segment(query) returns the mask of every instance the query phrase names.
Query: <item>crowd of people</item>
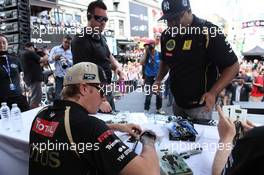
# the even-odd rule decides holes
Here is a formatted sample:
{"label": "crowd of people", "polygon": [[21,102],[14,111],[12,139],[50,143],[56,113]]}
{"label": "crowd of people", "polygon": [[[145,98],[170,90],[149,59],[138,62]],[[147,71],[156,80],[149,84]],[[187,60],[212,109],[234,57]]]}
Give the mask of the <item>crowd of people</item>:
{"label": "crowd of people", "polygon": [[263,100],[264,93],[263,88],[264,84],[264,69],[263,62],[258,60],[252,60],[242,59],[240,62],[240,70],[237,76],[223,91],[220,95],[221,99],[222,99],[223,105],[231,105],[235,103],[236,102],[245,101],[258,102],[262,102],[264,99]]}
{"label": "crowd of people", "polygon": [[[264,69],[263,62],[255,60],[253,62],[244,60],[239,63],[238,59],[223,35],[219,33],[213,37],[204,34],[198,35],[183,35],[177,34],[173,37],[168,31],[172,28],[182,26],[186,28],[193,26],[199,28],[218,28],[214,24],[199,18],[193,14],[188,0],[163,0],[162,5],[163,15],[160,20],[167,20],[168,30],[161,35],[160,52],[156,40],[146,42],[144,55],[140,62],[130,62],[126,65],[121,65],[114,57],[110,51],[102,33],[108,20],[107,13],[107,8],[103,1],[94,1],[89,4],[87,11],[88,23],[86,27],[93,29],[91,33],[85,33],[81,36],[77,34],[72,38],[66,35],[62,40],[61,45],[53,47],[49,53],[45,50],[40,53],[36,52],[32,43],[26,43],[24,52],[20,54],[20,59],[10,56],[7,52],[8,45],[7,38],[0,33],[0,102],[5,102],[9,105],[17,103],[22,112],[39,106],[42,92],[41,84],[43,80],[43,67],[54,64],[55,94],[55,102],[38,113],[33,122],[30,134],[30,149],[29,174],[66,174],[73,171],[77,174],[133,174],[142,175],[147,174],[156,175],[160,173],[158,159],[155,148],[156,134],[152,131],[142,131],[140,126],[132,124],[108,124],[90,115],[99,112],[108,113],[115,110],[114,97],[112,92],[106,92],[103,87],[111,85],[112,81],[121,82],[126,80],[131,81],[137,81],[143,79],[146,85],[157,87],[157,91],[146,95],[144,109],[147,113],[150,106],[151,95],[156,95],[156,112],[162,115],[162,96],[160,90],[163,79],[169,73],[167,84],[174,99],[173,111],[176,116],[189,117],[193,119],[212,119],[212,110],[215,105],[218,96],[222,97],[224,105],[239,101],[250,101],[259,102],[264,99],[263,81]],[[252,148],[250,153],[245,151],[245,144],[250,145],[250,140],[254,140],[254,144],[261,148],[263,136],[263,127],[256,127],[248,121],[242,124],[247,135],[235,145],[233,151],[225,149],[217,151],[213,165],[213,174],[248,174],[249,168],[254,162],[254,166],[258,171],[264,154],[257,154]],[[40,151],[35,149],[34,144],[52,142],[58,142],[78,145],[82,143],[92,144],[92,149],[80,153],[78,149],[74,151],[56,150],[48,150]],[[233,122],[225,117],[222,111],[218,105],[219,121],[218,130],[221,143],[230,144],[235,136],[235,127]],[[117,131],[126,132],[138,138],[143,143],[143,152],[139,155],[135,154],[114,134],[113,130]],[[31,91],[31,96],[29,104],[20,87],[20,74],[24,70],[24,81]],[[38,127],[39,123],[52,128],[53,132],[44,132]],[[43,165],[41,158],[44,157],[48,160],[48,164]],[[243,161],[250,157],[250,162]]]}

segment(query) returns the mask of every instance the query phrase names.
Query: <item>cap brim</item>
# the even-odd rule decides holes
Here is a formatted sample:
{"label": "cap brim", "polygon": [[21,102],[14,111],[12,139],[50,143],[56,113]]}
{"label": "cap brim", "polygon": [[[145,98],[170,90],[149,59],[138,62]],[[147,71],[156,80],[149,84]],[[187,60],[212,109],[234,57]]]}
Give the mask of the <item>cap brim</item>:
{"label": "cap brim", "polygon": [[180,11],[179,13],[175,13],[167,14],[164,15],[157,21],[164,20],[175,17],[179,16],[181,13]]}

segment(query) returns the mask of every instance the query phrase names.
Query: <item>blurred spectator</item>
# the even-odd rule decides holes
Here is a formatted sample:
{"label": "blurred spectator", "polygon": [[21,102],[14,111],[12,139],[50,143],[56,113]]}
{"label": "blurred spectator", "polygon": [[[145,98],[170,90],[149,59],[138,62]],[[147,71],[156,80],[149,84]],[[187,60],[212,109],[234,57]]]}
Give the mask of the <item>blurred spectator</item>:
{"label": "blurred spectator", "polygon": [[231,95],[232,93],[231,100],[231,104],[233,104],[233,102],[248,101],[249,99],[249,94],[251,91],[251,87],[247,84],[245,84],[245,80],[243,78],[239,77],[237,78],[239,79],[235,79],[235,82],[234,80],[231,86]]}
{"label": "blurred spectator", "polygon": [[21,55],[21,61],[23,69],[24,75],[24,80],[26,84],[30,89],[31,90],[30,107],[32,109],[37,107],[40,105],[42,96],[42,86],[43,76],[42,72],[43,70],[41,66],[42,65],[48,61],[48,55],[41,57],[35,52],[35,49],[33,43],[26,43],[25,46],[25,50]]}
{"label": "blurred spectator", "polygon": [[21,64],[20,63],[17,58],[16,58],[12,56],[7,53],[8,46],[8,42],[6,37],[2,34],[0,34],[0,84],[0,103],[5,102],[7,102],[7,104],[11,109],[12,103],[16,103],[22,112],[23,111],[29,110],[29,106],[26,97],[22,95],[22,91],[20,85],[20,72],[22,72]]}
{"label": "blurred spectator", "polygon": [[[116,72],[119,76],[119,82],[122,82],[124,79],[124,74],[121,68],[121,66],[111,53],[107,44],[105,36],[101,34],[104,30],[108,20],[107,13],[107,7],[103,1],[92,1],[88,6],[87,13],[87,17],[88,21],[87,26],[84,31],[92,29],[92,32],[84,32],[84,35],[77,34],[74,38],[72,44],[73,61],[75,65],[76,64],[82,62],[92,62],[100,66],[104,69],[108,82],[108,84],[111,84],[112,76],[112,70]],[[100,109],[101,112],[108,113],[112,111],[116,111],[115,106],[114,99],[112,91],[107,93],[107,101],[105,101],[101,104]]]}
{"label": "blurred spectator", "polygon": [[259,74],[256,70],[255,72],[255,76],[253,77],[255,77],[253,81],[253,85],[251,93],[249,100],[249,101],[256,102],[261,102],[263,98],[264,94],[264,93],[260,91],[260,88],[262,88],[264,84],[263,81],[263,75],[264,71],[262,70]]}
{"label": "blurred spectator", "polygon": [[49,56],[49,63],[55,63],[55,99],[60,99],[60,94],[63,87],[63,77],[65,76],[66,72],[67,69],[73,65],[71,48],[70,47],[72,38],[69,36],[65,36],[63,39],[62,44],[53,48],[52,49]]}
{"label": "blurred spectator", "polygon": [[[141,64],[145,66],[144,75],[145,73],[145,84],[147,88],[146,89],[148,93],[146,95],[144,107],[145,112],[148,112],[150,108],[151,99],[152,95],[152,89],[158,89],[155,87],[153,87],[153,85],[156,79],[158,73],[160,60],[160,52],[158,52],[155,48],[155,41],[153,40],[147,41],[145,45],[147,45],[145,54],[146,54],[142,60],[141,59]],[[158,94],[156,91],[156,112],[159,114],[165,114],[165,113],[162,109],[162,96],[160,92]]]}

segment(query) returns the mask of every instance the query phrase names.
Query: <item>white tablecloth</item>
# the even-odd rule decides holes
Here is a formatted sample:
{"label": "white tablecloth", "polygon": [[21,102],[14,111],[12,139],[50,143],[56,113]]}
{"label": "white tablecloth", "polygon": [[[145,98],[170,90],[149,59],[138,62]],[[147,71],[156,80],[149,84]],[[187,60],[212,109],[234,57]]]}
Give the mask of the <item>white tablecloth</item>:
{"label": "white tablecloth", "polygon": [[29,153],[28,149],[29,135],[30,127],[31,129],[31,124],[34,118],[37,113],[41,108],[37,108],[37,109],[32,110],[22,113],[23,124],[24,126],[24,131],[20,133],[15,132],[11,131],[7,131],[3,130],[2,122],[0,119],[0,175],[27,175],[28,173],[28,157]]}
{"label": "white tablecloth", "polygon": [[[156,150],[167,149],[175,151],[180,152],[194,148],[198,146],[203,147],[203,152],[201,154],[193,156],[186,160],[187,164],[190,166],[194,173],[194,175],[211,175],[211,170],[212,164],[215,153],[218,140],[218,136],[216,127],[207,126],[199,125],[194,125],[199,134],[196,142],[189,142],[169,141],[168,136],[168,132],[166,128],[160,123],[149,122],[145,115],[142,113],[130,113],[130,122],[140,124],[143,129],[151,129],[155,131],[158,136],[162,138],[159,143],[156,144]],[[32,122],[36,114],[41,108],[36,109],[32,110],[22,113],[23,123],[25,129],[23,133],[19,133],[11,131],[0,130],[0,175],[28,175],[28,157],[29,153],[28,151],[29,133]],[[103,115],[101,114],[96,117],[106,120],[114,118],[110,115]],[[139,144],[136,151],[139,154],[143,145]],[[118,134],[121,136],[119,132]]]}

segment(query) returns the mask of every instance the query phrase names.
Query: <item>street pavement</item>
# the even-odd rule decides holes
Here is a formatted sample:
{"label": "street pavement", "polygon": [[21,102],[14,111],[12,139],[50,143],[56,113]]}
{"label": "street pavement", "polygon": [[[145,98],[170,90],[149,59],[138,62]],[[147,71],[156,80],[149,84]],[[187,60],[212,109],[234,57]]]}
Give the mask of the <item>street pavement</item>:
{"label": "street pavement", "polygon": [[[115,105],[116,103],[116,110],[122,111],[139,112],[144,112],[144,106],[145,98],[145,94],[141,92],[135,91],[128,94],[123,94],[125,95],[121,96],[119,100],[116,100]],[[172,113],[172,106],[169,107],[167,106],[168,100],[163,98],[162,103],[163,103],[162,108],[166,113],[166,115],[171,115]],[[151,102],[151,104],[149,112],[154,113],[156,112],[156,96],[154,95],[152,95]]]}

